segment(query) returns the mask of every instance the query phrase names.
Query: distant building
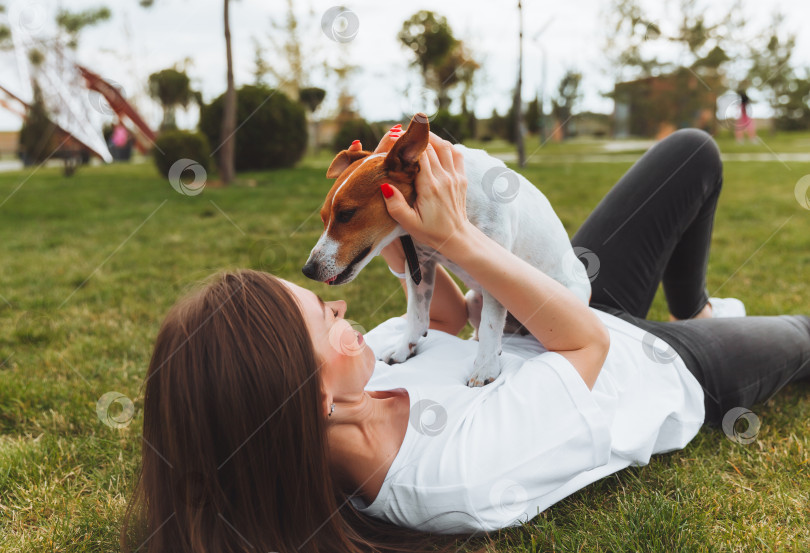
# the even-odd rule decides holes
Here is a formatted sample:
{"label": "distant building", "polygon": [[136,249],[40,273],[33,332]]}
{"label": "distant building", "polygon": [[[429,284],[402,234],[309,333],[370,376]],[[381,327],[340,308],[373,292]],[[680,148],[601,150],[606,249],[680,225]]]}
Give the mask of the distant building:
{"label": "distant building", "polygon": [[612,128],[611,121],[611,116],[606,114],[590,112],[583,112],[573,115],[571,119],[566,126],[566,133],[568,137],[590,137],[601,138],[608,137],[611,133]]}
{"label": "distant building", "polygon": [[613,94],[615,105],[613,117],[614,121],[614,135],[618,138],[633,136],[661,138],[680,128],[695,127],[705,130],[713,134],[716,129],[716,118],[717,92],[721,88],[717,78],[700,77],[688,68],[681,68],[673,73],[616,84]]}
{"label": "distant building", "polygon": [[18,139],[19,135],[18,131],[0,131],[0,157],[6,157],[13,155],[16,157],[18,150]]}

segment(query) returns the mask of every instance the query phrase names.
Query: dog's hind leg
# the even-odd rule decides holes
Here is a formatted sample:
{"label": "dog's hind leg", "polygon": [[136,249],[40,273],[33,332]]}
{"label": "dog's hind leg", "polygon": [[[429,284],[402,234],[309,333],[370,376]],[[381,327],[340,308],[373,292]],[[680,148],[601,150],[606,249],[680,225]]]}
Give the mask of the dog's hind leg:
{"label": "dog's hind leg", "polygon": [[474,362],[474,370],[467,383],[471,387],[479,387],[491,382],[501,373],[501,348],[503,332],[507,311],[492,295],[484,290],[483,295],[483,304],[480,324],[478,329],[479,345],[478,353]]}

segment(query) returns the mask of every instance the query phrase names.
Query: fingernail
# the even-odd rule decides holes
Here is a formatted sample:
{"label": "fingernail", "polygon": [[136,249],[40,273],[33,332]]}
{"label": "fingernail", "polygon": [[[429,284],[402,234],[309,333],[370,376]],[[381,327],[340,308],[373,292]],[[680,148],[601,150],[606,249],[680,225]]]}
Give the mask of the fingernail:
{"label": "fingernail", "polygon": [[383,196],[387,199],[392,197],[394,193],[393,188],[388,183],[384,183],[380,186]]}
{"label": "fingernail", "polygon": [[390,136],[395,137],[399,137],[400,135],[401,134],[397,131],[391,131],[389,134]]}
{"label": "fingernail", "polygon": [[352,145],[360,144],[360,141],[358,140],[354,140],[352,143]]}

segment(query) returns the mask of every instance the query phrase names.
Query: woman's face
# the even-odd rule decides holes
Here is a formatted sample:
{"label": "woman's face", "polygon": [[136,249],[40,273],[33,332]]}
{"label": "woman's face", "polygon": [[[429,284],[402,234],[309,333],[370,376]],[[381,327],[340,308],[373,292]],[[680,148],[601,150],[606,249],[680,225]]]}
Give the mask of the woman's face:
{"label": "woman's face", "polygon": [[361,334],[353,328],[344,317],[347,307],[345,301],[336,301],[324,302],[314,293],[293,283],[284,281],[299,301],[317,356],[321,363],[320,374],[324,391],[331,399],[329,403],[339,401],[353,401],[362,393],[372,374],[375,363],[375,357],[371,348],[367,347]]}

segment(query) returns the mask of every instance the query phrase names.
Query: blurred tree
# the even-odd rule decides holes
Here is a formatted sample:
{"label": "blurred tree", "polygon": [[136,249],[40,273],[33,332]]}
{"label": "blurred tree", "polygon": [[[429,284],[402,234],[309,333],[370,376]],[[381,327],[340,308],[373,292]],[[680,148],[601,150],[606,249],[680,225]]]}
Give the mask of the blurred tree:
{"label": "blurred tree", "polygon": [[499,114],[496,109],[493,109],[487,127],[488,131],[486,135],[481,138],[487,141],[496,138],[501,138],[508,139],[510,126],[507,122],[507,119]]}
{"label": "blurred tree", "polygon": [[369,149],[374,148],[379,141],[382,134],[379,130],[360,117],[356,117],[342,122],[339,129],[332,140],[332,150],[337,153],[347,148],[355,140],[359,140],[365,149]]}
{"label": "blurred tree", "polygon": [[326,92],[324,89],[315,87],[307,87],[299,89],[299,100],[302,105],[305,106],[309,114],[311,122],[312,140],[313,145],[317,149],[319,145],[319,122],[314,119],[314,114],[325,98]]}
{"label": "blurred tree", "polygon": [[414,65],[419,67],[426,88],[436,92],[439,110],[448,108],[450,103],[449,91],[458,84],[464,82],[468,90],[472,85],[474,71],[479,67],[461,41],[455,38],[446,18],[429,11],[421,10],[404,22],[397,37],[403,45],[415,54]]}
{"label": "blurred tree", "polygon": [[[222,183],[226,185],[231,183],[235,175],[234,165],[236,124],[237,112],[237,99],[234,78],[232,45],[230,23],[230,0],[223,0],[223,26],[226,50],[226,90],[223,101],[222,119],[219,146],[213,150],[219,153],[219,170]],[[139,4],[146,9],[154,6],[155,0],[139,0]]]}
{"label": "blurred tree", "polygon": [[805,73],[803,77],[794,74],[786,94],[784,100],[775,111],[777,128],[785,130],[810,130],[810,69],[805,69]]}
{"label": "blurred tree", "polygon": [[523,168],[526,164],[525,154],[524,135],[525,132],[522,101],[523,49],[523,20],[522,1],[518,0],[518,16],[519,20],[518,45],[519,50],[517,80],[514,93],[513,104],[514,128],[515,137],[514,138],[516,144],[519,166]]}
{"label": "blurred tree", "polygon": [[464,114],[455,115],[450,113],[449,110],[443,109],[436,113],[431,122],[431,130],[440,137],[453,143],[462,143],[470,137],[470,130],[468,126],[469,120]]}
{"label": "blurred tree", "polygon": [[[286,0],[287,8],[286,17],[282,23],[272,19],[271,24],[277,33],[267,35],[277,53],[286,61],[286,71],[277,69],[271,65],[268,65],[268,70],[276,79],[278,88],[286,93],[293,99],[299,99],[299,89],[304,86],[305,74],[304,59],[299,31],[299,23],[294,11],[293,0]],[[275,34],[284,36],[283,42],[277,41]]]}
{"label": "blurred tree", "polygon": [[792,67],[791,63],[796,41],[796,35],[783,30],[784,18],[783,14],[775,14],[769,26],[751,45],[751,56],[752,62],[746,80],[762,93],[773,111],[776,128],[787,130],[793,130],[810,128],[810,92],[808,82],[810,75],[801,78]]}
{"label": "blurred tree", "polygon": [[536,95],[534,99],[528,103],[525,116],[527,130],[531,133],[535,134],[539,132],[541,127],[541,119],[542,115],[540,107],[539,95]]}
{"label": "blurred tree", "polygon": [[559,84],[556,97],[552,99],[552,115],[557,119],[557,123],[561,129],[564,138],[566,134],[566,125],[573,115],[573,110],[581,95],[580,86],[582,78],[582,74],[573,70],[568,70],[564,75]]}
{"label": "blurred tree", "polygon": [[[304,107],[298,102],[291,99],[282,92],[264,86],[244,85],[237,90],[239,132],[234,136],[237,147],[235,151],[235,167],[238,171],[267,169],[293,166],[305,152],[308,137]],[[201,108],[200,121],[200,129],[212,143],[218,139],[221,128],[224,94]]]}
{"label": "blurred tree", "polygon": [[267,75],[271,73],[271,68],[265,57],[265,50],[258,39],[253,36],[254,54],[254,68],[253,72],[254,80],[254,84],[258,86],[267,85],[266,79]]}
{"label": "blurred tree", "polygon": [[[4,49],[9,47],[11,42],[10,40],[11,36],[11,32],[9,27],[4,23],[0,22],[0,49]],[[0,14],[4,14],[6,11],[5,3],[0,0]]]}
{"label": "blurred tree", "polygon": [[351,76],[360,68],[348,62],[348,53],[342,49],[340,61],[331,69],[337,78],[338,90],[338,98],[337,121],[341,122],[359,117],[354,106],[355,98],[351,91]]}
{"label": "blurred tree", "polygon": [[300,99],[299,90],[311,87],[313,76],[321,66],[326,69],[325,64],[318,62],[319,56],[317,48],[318,40],[307,40],[315,28],[316,15],[311,7],[304,18],[300,19],[295,12],[295,3],[291,0],[286,0],[286,13],[283,20],[270,20],[274,31],[267,35],[272,49],[281,63],[273,64],[266,64],[267,72],[275,78],[277,88],[283,91],[293,99]]}
{"label": "blurred tree", "polygon": [[111,12],[109,8],[105,7],[91,8],[80,11],[72,12],[65,9],[59,9],[56,15],[56,23],[59,29],[67,35],[66,43],[68,47],[75,50],[78,46],[79,36],[82,30],[86,28],[107,20],[111,19]]}
{"label": "blurred tree", "polygon": [[479,63],[475,61],[473,53],[469,51],[465,43],[462,42],[457,46],[461,53],[463,64],[457,66],[456,73],[459,78],[459,82],[462,88],[460,95],[461,105],[461,113],[465,115],[468,119],[475,120],[474,111],[470,107],[474,102],[474,88],[476,72],[480,67]]}
{"label": "blurred tree", "polygon": [[477,119],[473,107],[475,103],[474,87],[476,71],[480,66],[477,62],[473,61],[472,55],[465,54],[469,62],[463,66],[458,68],[458,72],[460,75],[462,89],[460,94],[461,106],[461,113],[465,120],[465,124],[469,137],[475,137],[477,134]]}
{"label": "blurred tree", "polygon": [[161,131],[176,129],[175,112],[178,106],[185,108],[197,97],[191,87],[189,76],[185,72],[170,68],[149,75],[149,86],[150,96],[160,102],[163,109],[163,117],[160,127]]}
{"label": "blurred tree", "polygon": [[315,87],[307,87],[299,90],[299,101],[307,108],[310,113],[314,113],[323,101],[325,97],[326,91],[323,89]]}
{"label": "blurred tree", "polygon": [[[679,22],[676,28],[667,30],[665,25],[650,18],[641,7],[641,0],[613,0],[608,9],[607,17],[609,33],[606,40],[605,50],[614,69],[617,82],[654,76],[675,71],[677,67],[687,67],[713,86],[726,79],[725,70],[727,65],[732,59],[728,52],[740,53],[744,45],[737,37],[746,24],[743,18],[742,0],[735,0],[727,14],[714,21],[709,21],[706,16],[707,10],[703,0],[681,0],[678,4],[678,14],[667,19]],[[650,51],[654,45],[665,43],[679,46],[674,59],[662,60]]]}
{"label": "blurred tree", "polygon": [[224,9],[223,16],[227,66],[227,86],[223,101],[223,112],[220,136],[220,150],[219,165],[222,182],[226,185],[231,183],[235,174],[235,137],[237,121],[237,100],[233,69],[233,60],[230,25],[230,0],[224,0]]}
{"label": "blurred tree", "polygon": [[256,73],[266,73],[274,78],[277,88],[286,93],[290,98],[300,101],[307,110],[307,120],[312,132],[313,144],[318,146],[318,123],[315,119],[315,112],[321,104],[325,96],[325,89],[312,86],[313,79],[320,68],[326,74],[329,69],[325,63],[319,62],[318,40],[311,40],[312,32],[320,32],[320,28],[316,29],[316,16],[311,7],[302,19],[296,13],[294,0],[286,0],[286,12],[282,20],[271,19],[272,32],[266,35],[278,61],[273,64],[263,63],[264,49],[257,39]]}
{"label": "blurred tree", "polygon": [[162,132],[155,142],[155,147],[152,151],[153,160],[161,175],[168,178],[171,167],[180,159],[192,159],[206,171],[210,171],[211,159],[210,146],[207,137],[200,132],[183,131],[174,129]]}
{"label": "blurred tree", "polygon": [[640,5],[640,0],[613,0],[607,9],[606,15],[608,32],[605,51],[616,73],[616,82],[633,78],[639,78],[653,75],[655,70],[664,64],[654,56],[642,53],[643,48],[647,42],[657,40],[662,36],[660,27],[644,14]]}
{"label": "blurred tree", "polygon": [[19,135],[19,147],[22,155],[23,161],[26,166],[44,161],[53,155],[55,148],[53,141],[57,128],[50,119],[43,98],[41,89],[35,79],[33,83],[33,100],[27,111],[25,119]]}

